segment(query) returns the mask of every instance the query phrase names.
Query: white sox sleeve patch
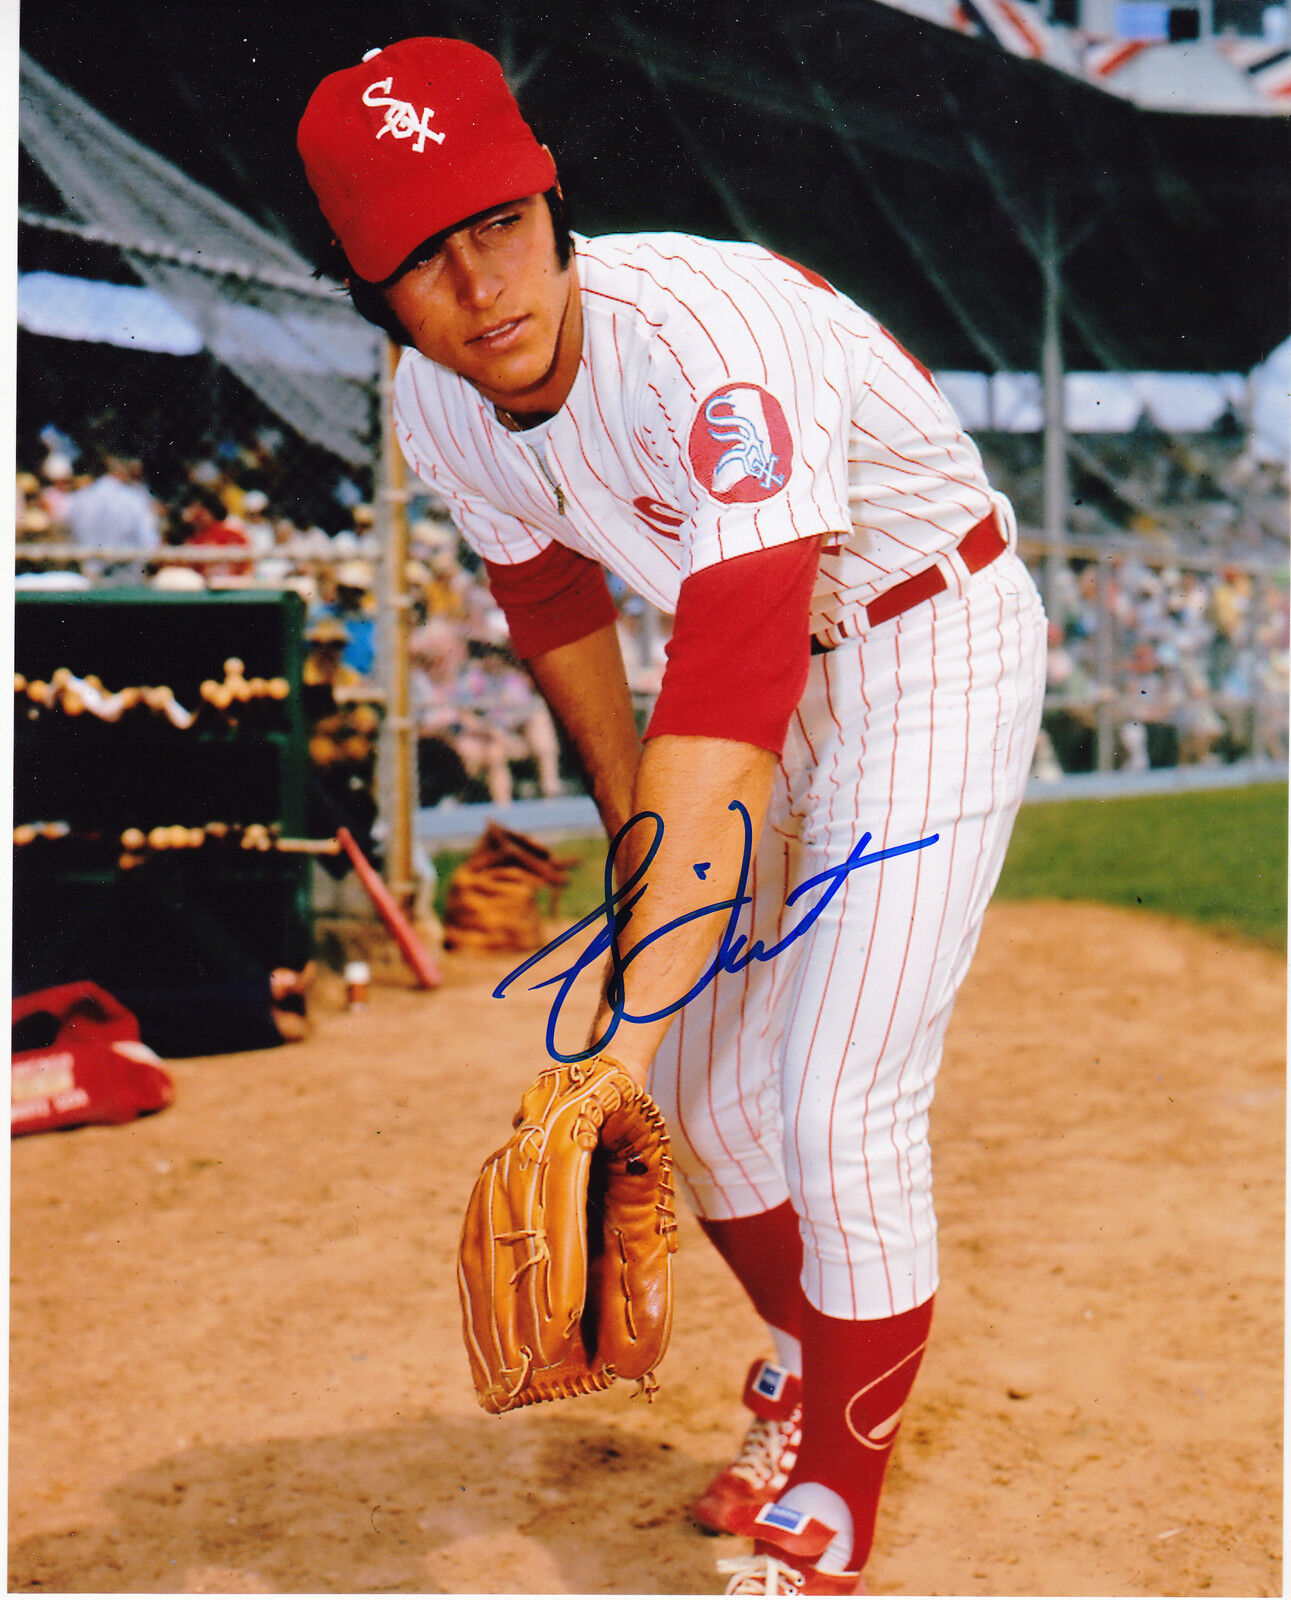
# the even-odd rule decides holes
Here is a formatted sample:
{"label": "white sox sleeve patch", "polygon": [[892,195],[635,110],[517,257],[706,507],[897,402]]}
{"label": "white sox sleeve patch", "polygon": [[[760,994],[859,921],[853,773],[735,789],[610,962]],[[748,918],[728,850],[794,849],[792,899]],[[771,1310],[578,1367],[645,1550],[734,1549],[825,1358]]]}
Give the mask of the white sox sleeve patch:
{"label": "white sox sleeve patch", "polygon": [[721,386],[701,404],[689,437],[689,459],[697,480],[712,498],[724,504],[761,502],[783,491],[793,467],[793,443],[782,407],[773,395],[757,384],[735,384]]}

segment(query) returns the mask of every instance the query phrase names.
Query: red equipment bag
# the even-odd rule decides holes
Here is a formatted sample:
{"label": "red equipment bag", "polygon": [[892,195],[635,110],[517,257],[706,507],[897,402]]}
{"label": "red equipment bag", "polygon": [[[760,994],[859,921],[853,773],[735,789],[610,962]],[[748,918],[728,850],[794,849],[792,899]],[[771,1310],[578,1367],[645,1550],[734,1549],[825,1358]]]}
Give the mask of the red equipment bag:
{"label": "red equipment bag", "polygon": [[36,1047],[13,1050],[11,1081],[11,1136],[95,1123],[120,1124],[171,1105],[174,1098],[174,1085],[155,1052],[141,1042],[136,1017],[103,989],[91,982],[77,982],[40,991],[12,1001],[13,1042]]}

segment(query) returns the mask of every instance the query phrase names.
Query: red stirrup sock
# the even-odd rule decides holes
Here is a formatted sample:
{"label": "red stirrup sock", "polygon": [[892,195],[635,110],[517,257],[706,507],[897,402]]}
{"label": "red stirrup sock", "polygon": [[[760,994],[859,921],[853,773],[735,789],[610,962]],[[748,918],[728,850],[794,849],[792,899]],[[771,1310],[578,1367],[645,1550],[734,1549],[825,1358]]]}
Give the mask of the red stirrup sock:
{"label": "red stirrup sock", "polygon": [[[853,1322],[827,1317],[803,1299],[803,1441],[796,1463],[776,1504],[807,1514],[839,1535],[818,1558],[824,1570],[860,1572],[871,1550],[883,1479],[904,1406],[913,1385],[929,1335],[934,1300],[905,1313],[875,1321]],[[764,1548],[776,1554],[774,1538]],[[850,1530],[837,1524],[850,1520]]]}
{"label": "red stirrup sock", "polygon": [[772,1210],[740,1218],[719,1220],[699,1218],[701,1227],[737,1278],[760,1316],[771,1328],[796,1341],[801,1339],[802,1315],[807,1304],[801,1288],[802,1246],[798,1218],[789,1200]]}

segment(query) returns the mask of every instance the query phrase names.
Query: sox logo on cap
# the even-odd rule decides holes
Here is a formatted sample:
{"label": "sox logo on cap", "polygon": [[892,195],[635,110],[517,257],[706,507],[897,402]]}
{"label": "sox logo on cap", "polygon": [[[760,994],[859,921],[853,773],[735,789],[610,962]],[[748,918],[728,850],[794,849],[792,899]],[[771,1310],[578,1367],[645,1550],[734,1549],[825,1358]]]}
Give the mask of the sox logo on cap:
{"label": "sox logo on cap", "polygon": [[[360,64],[327,75],[313,93],[298,126],[297,141],[308,179],[355,276],[373,284],[392,276],[415,249],[436,234],[496,206],[548,190],[556,180],[554,160],[525,123],[496,59],[466,41],[430,37],[409,39],[366,54]],[[428,161],[410,162],[409,156],[426,154],[435,151]],[[434,108],[423,103],[427,92],[437,96]]]}
{"label": "sox logo on cap", "polygon": [[[430,138],[440,145],[444,142],[445,134],[429,128],[429,120],[436,113],[430,108],[424,108],[419,116],[414,103],[392,97],[393,75],[369,84],[361,97],[364,104],[374,108],[387,107],[383,124],[376,134],[377,140],[388,133],[397,139],[417,138],[414,148],[418,153],[424,150],[426,138]],[[373,91],[383,91],[382,95],[373,98]]]}

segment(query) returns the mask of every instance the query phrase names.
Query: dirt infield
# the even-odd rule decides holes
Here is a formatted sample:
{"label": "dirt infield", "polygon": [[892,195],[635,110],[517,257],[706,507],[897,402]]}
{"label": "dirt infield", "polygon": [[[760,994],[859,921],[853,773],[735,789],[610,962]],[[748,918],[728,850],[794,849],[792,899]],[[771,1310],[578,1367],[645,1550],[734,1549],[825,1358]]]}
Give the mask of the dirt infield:
{"label": "dirt infield", "polygon": [[[700,1535],[685,1508],[740,1435],[738,1389],[760,1329],[691,1219],[683,1218],[676,1329],[653,1407],[629,1389],[495,1419],[477,1410],[462,1352],[453,1268],[460,1211],[480,1159],[503,1138],[541,1037],[544,997],[488,998],[507,960],[449,955],[443,989],[376,988],[367,1011],[344,1013],[336,984],[323,986],[312,1040],[278,1050],[174,1064],[177,1104],[143,1123],[18,1140],[12,1151],[10,1592],[714,1593],[713,1559],[742,1547]],[[952,1027],[934,1123],[944,1268],[931,1349],[905,1418],[868,1576],[872,1592],[947,1595],[1271,1595],[1281,1593],[1284,967],[1280,957],[1138,913],[1036,904],[995,907]]]}

